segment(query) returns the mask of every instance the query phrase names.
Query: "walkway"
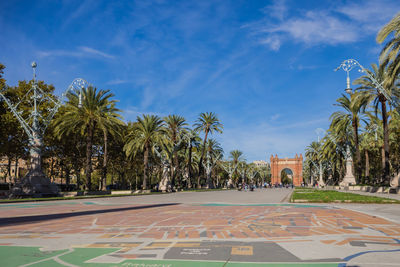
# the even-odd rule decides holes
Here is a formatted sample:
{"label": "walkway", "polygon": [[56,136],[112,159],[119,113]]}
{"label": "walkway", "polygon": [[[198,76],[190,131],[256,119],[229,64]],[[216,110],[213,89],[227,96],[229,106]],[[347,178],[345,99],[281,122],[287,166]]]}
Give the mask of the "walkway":
{"label": "walkway", "polygon": [[[343,266],[350,265],[373,266],[392,266],[397,263],[400,255],[400,224],[390,218],[377,216],[373,210],[361,211],[370,206],[350,205],[306,205],[282,203],[291,193],[291,189],[264,189],[253,192],[223,191],[182,193],[101,199],[13,204],[0,204],[0,256],[3,266],[188,266],[282,266]],[[399,205],[379,205],[383,208],[399,209]]]}

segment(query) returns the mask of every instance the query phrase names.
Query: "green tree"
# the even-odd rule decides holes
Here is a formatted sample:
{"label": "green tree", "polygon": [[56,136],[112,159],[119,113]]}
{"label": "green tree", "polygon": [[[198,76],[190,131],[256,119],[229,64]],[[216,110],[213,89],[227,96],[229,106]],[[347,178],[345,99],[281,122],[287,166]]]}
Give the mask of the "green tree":
{"label": "green tree", "polygon": [[363,76],[354,81],[354,85],[355,84],[361,85],[356,89],[361,92],[363,97],[369,102],[373,102],[375,109],[375,114],[377,117],[378,113],[377,113],[380,103],[381,107],[381,111],[383,131],[384,158],[383,175],[383,181],[390,181],[390,169],[389,154],[390,150],[389,139],[389,115],[387,111],[387,99],[385,95],[392,95],[392,87],[387,87],[384,82],[385,80],[389,79],[388,73],[384,68],[382,64],[380,68],[375,64],[371,64],[372,71],[366,70],[370,76],[376,79],[379,83],[384,84],[383,86],[384,92],[379,91],[373,83],[371,79],[366,75]]}
{"label": "green tree", "polygon": [[361,156],[359,146],[359,133],[360,121],[365,110],[368,100],[365,96],[357,93],[353,93],[349,98],[345,95],[344,95],[336,100],[337,102],[336,106],[338,106],[344,109],[344,111],[340,111],[334,112],[331,116],[332,123],[331,126],[338,129],[345,129],[349,123],[352,125],[353,131],[354,144],[356,152],[355,162],[356,170],[356,177],[360,180],[361,162]]}
{"label": "green tree", "polygon": [[[176,146],[178,142],[178,139],[184,128],[187,124],[184,117],[177,115],[170,115],[166,117],[164,117],[164,121],[166,125],[166,132],[171,142],[172,147]],[[175,185],[175,182],[176,178],[180,175],[179,166],[178,150],[174,149],[173,151],[172,160],[173,165],[171,169],[171,181],[172,185]]]}
{"label": "green tree", "polygon": [[321,142],[313,141],[310,145],[306,147],[306,152],[305,154],[306,158],[306,162],[308,163],[310,171],[310,183],[312,183],[313,179],[312,180],[313,173],[312,169],[317,169],[319,164],[321,154]]}
{"label": "green tree", "polygon": [[[125,124],[121,121],[122,117],[119,113],[121,111],[115,107],[116,100],[108,100],[108,104],[103,105],[99,106],[99,110],[98,113],[102,115],[98,117],[98,125],[102,132],[103,136],[103,162],[101,180],[101,189],[104,190],[106,189],[107,166],[108,162],[108,139],[109,135],[115,136],[121,133],[121,130],[124,125]],[[115,95],[111,94],[111,96]]]}
{"label": "green tree", "polygon": [[217,132],[222,133],[223,126],[219,120],[216,114],[212,112],[208,112],[204,113],[201,113],[196,121],[194,125],[196,131],[201,131],[204,133],[203,146],[199,162],[198,184],[198,187],[201,188],[200,180],[201,174],[202,176],[203,167],[202,167],[204,156],[206,146],[205,146],[207,139],[209,133],[214,134],[212,133]]}
{"label": "green tree", "polygon": [[394,18],[379,31],[376,39],[379,44],[383,43],[390,35],[391,38],[385,45],[380,54],[380,60],[382,68],[387,70],[387,75],[383,81],[384,87],[387,88],[391,88],[394,84],[398,77],[400,73],[400,12]]}
{"label": "green tree", "polygon": [[201,140],[197,132],[193,130],[189,130],[185,135],[185,137],[187,144],[187,154],[186,152],[187,158],[187,162],[186,166],[187,166],[188,186],[192,186],[193,173],[193,169],[197,166],[195,162],[194,160],[193,162],[193,149],[197,150],[200,144]]}
{"label": "green tree", "polygon": [[88,190],[92,190],[92,181],[91,179],[93,168],[92,169],[93,142],[95,132],[98,127],[104,123],[104,117],[108,116],[106,113],[110,110],[114,110],[113,105],[114,101],[109,99],[114,96],[109,90],[98,90],[92,86],[82,90],[83,101],[82,99],[82,105],[79,105],[79,95],[75,92],[68,92],[67,96],[68,100],[66,107],[61,116],[59,116],[55,122],[55,132],[59,138],[64,138],[73,133],[79,133],[85,137],[86,147],[86,160],[85,167],[86,185]]}
{"label": "green tree", "polygon": [[133,157],[139,152],[143,152],[143,184],[142,186],[143,190],[147,190],[147,184],[149,169],[149,155],[152,148],[155,144],[162,143],[163,135],[164,134],[163,121],[158,116],[154,115],[143,115],[142,118],[137,116],[137,122],[133,125],[128,134],[126,138],[126,143],[124,147],[124,151],[128,157]]}

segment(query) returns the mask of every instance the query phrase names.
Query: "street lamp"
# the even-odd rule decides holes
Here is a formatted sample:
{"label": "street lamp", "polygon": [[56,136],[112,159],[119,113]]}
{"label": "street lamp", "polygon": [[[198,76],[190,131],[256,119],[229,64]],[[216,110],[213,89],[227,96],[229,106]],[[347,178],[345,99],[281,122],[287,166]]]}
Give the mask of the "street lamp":
{"label": "street lamp", "polygon": [[[33,77],[32,88],[21,99],[28,101],[32,108],[30,114],[26,115],[20,111],[18,107],[22,100],[14,105],[5,95],[0,92],[0,99],[2,98],[7,105],[9,109],[17,119],[27,135],[29,140],[31,165],[28,173],[21,181],[17,182],[11,190],[11,196],[18,197],[25,197],[30,196],[39,197],[57,195],[59,190],[56,185],[52,183],[45,175],[42,170],[41,159],[43,144],[43,138],[46,130],[52,119],[62,104],[64,98],[69,91],[77,91],[89,86],[88,82],[80,78],[75,79],[62,96],[60,100],[53,97],[42,90],[39,86],[36,76],[37,63],[32,61],[31,66],[33,70]],[[47,108],[47,115],[43,111],[45,102],[51,103],[52,107]],[[28,94],[32,94],[31,98]]]}
{"label": "street lamp", "polygon": [[[350,79],[349,72],[355,67],[359,67],[359,72],[367,73],[367,75],[382,94],[386,93],[385,92],[381,85],[373,78],[363,66],[353,59],[349,59],[342,62],[335,70],[336,71],[341,68],[345,71],[347,75],[345,92],[349,94],[351,99],[352,94],[352,90],[350,86]],[[350,145],[348,140],[346,148],[346,172],[345,176],[342,181],[339,185],[344,186],[355,185],[356,181],[353,172],[353,161],[350,149]]]}
{"label": "street lamp", "polygon": [[319,178],[318,185],[322,187],[326,185],[325,184],[323,180],[323,174],[322,163],[322,159],[320,143],[320,135],[321,129],[324,133],[325,131],[323,129],[319,128],[315,131],[317,131],[319,147],[320,160],[319,161]]}

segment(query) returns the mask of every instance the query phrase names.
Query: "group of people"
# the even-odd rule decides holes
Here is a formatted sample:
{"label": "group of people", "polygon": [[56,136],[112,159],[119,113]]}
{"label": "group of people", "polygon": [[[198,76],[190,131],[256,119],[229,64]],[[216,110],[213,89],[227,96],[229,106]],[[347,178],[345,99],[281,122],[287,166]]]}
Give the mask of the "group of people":
{"label": "group of people", "polygon": [[244,190],[245,191],[249,191],[247,190],[253,191],[255,191],[253,190],[257,187],[256,186],[255,184],[251,184],[243,183],[244,184],[239,183],[237,187],[238,189],[238,191]]}
{"label": "group of people", "polygon": [[259,188],[294,188],[294,186],[295,185],[286,183],[286,184],[281,183],[277,183],[273,184],[270,182],[264,182],[264,184],[255,185],[257,184],[255,184],[239,183],[237,186],[238,191],[254,191],[254,189]]}

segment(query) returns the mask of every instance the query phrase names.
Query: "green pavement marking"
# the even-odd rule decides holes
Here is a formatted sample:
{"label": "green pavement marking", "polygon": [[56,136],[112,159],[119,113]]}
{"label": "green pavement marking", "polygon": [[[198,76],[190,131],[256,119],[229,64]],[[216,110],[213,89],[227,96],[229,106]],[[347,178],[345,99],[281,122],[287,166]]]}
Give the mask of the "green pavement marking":
{"label": "green pavement marking", "polygon": [[41,262],[31,265],[28,266],[32,267],[62,267],[60,266],[65,267],[65,265],[59,263],[53,260],[49,260],[47,261]]}
{"label": "green pavement marking", "polygon": [[232,204],[214,203],[210,203],[206,204],[199,204],[199,206],[280,206],[299,207],[314,207],[323,208],[325,207],[317,205],[299,204]]}
{"label": "green pavement marking", "polygon": [[[120,250],[120,248],[74,248],[74,251],[68,254],[59,257],[60,260],[79,266],[99,266],[100,264],[96,263],[84,263],[84,262],[97,257],[115,252],[116,251]],[[102,264],[100,265],[103,266],[113,266],[116,264]]]}
{"label": "green pavement marking", "polygon": [[50,258],[56,255],[66,252],[68,250],[50,251],[40,251],[38,247],[30,247],[8,246],[0,246],[0,252],[1,266],[13,267],[35,262],[43,259]]}
{"label": "green pavement marking", "polygon": [[212,267],[245,267],[249,266],[254,267],[308,267],[338,267],[338,263],[257,263],[241,262],[243,263],[236,262],[232,262],[224,263],[226,262],[204,261],[193,261],[161,260],[127,260],[121,263],[109,265],[112,267],[190,267],[205,267],[203,266]]}
{"label": "green pavement marking", "polygon": [[[119,263],[87,263],[86,261],[96,258],[100,256],[110,254],[119,250],[119,248],[74,248],[74,251],[58,257],[59,259],[68,264],[72,264],[77,266],[88,267],[100,266],[103,267],[190,267],[200,267],[204,266],[211,267],[243,267],[247,266],[256,267],[292,267],[304,267],[308,266],[317,267],[337,267],[339,263],[315,263],[311,262],[303,263],[266,263],[244,262],[234,262],[208,261],[172,260],[147,260],[137,259],[133,260],[127,259]],[[35,263],[30,266],[43,267],[52,267],[65,266],[50,258],[66,252],[68,250],[63,250],[47,252],[40,251],[38,247],[0,246],[0,252],[1,266],[13,267],[31,263]],[[36,263],[34,262],[36,262],[44,259],[48,259],[48,260]]]}

